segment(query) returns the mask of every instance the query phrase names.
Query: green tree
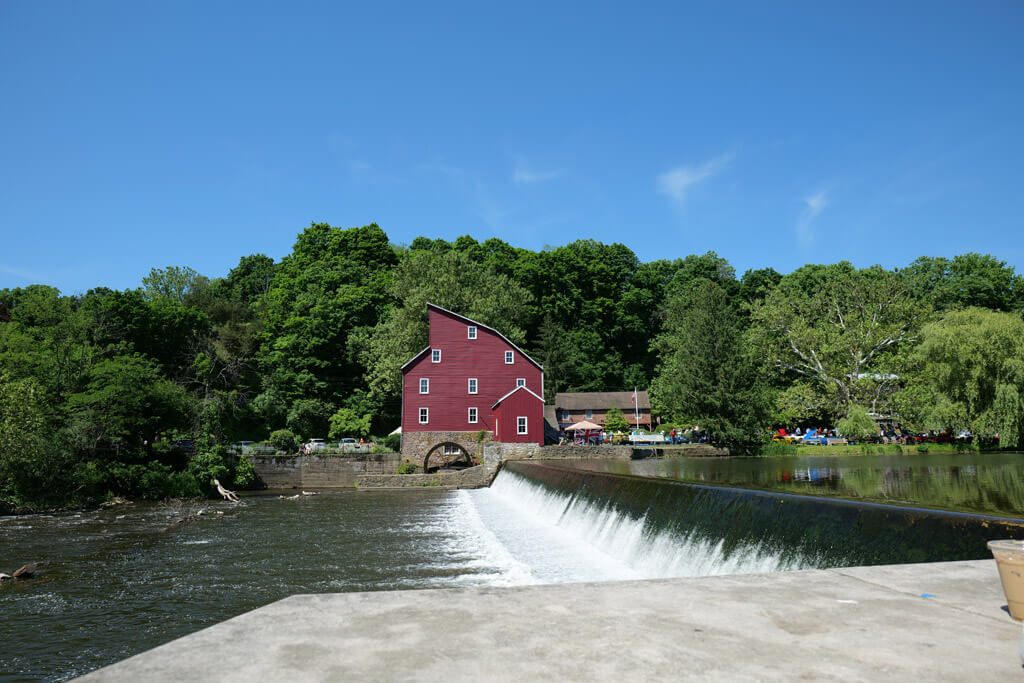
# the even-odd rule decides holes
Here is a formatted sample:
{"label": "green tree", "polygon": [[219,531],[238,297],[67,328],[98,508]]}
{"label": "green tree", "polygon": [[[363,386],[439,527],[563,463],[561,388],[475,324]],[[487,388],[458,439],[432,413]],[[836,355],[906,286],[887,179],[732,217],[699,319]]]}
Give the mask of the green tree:
{"label": "green tree", "polygon": [[276,266],[273,280],[264,299],[263,327],[260,357],[265,390],[271,390],[289,403],[297,399],[316,398],[329,402],[339,402],[340,397],[364,387],[359,366],[348,349],[350,336],[361,328],[374,326],[391,301],[385,291],[396,256],[384,232],[375,224],[357,228],[341,229],[325,224],[313,224],[298,236],[292,252]]}
{"label": "green tree", "polygon": [[1024,321],[1017,315],[972,308],[960,311],[949,311],[943,318],[924,327],[921,342],[916,354],[919,383],[912,383],[905,389],[917,397],[916,404],[926,425],[932,428],[956,430],[967,429],[982,437],[1000,436],[1000,446],[1017,447],[1024,443]]}
{"label": "green tree", "polygon": [[181,304],[185,303],[190,294],[195,294],[197,289],[207,286],[207,279],[189,267],[169,266],[165,268],[153,268],[147,276],[142,279],[143,292],[147,299],[152,300],[163,298]]}
{"label": "green tree", "polygon": [[300,399],[294,403],[288,412],[287,421],[289,429],[305,438],[322,438],[328,431],[330,419],[335,409],[334,405],[317,399]]}
{"label": "green tree", "polygon": [[990,255],[982,255],[974,252],[955,256],[953,259],[926,257],[919,258],[902,271],[910,289],[917,296],[931,301],[939,309],[979,307],[1006,312],[1024,310],[1024,278],[1016,274],[1014,268]]}
{"label": "green tree", "polygon": [[654,342],[662,360],[659,372],[652,385],[652,396],[661,413],[673,421],[697,423],[717,440],[740,452],[755,452],[760,446],[767,423],[763,391],[756,381],[756,370],[745,348],[742,325],[743,319],[723,287],[713,281],[700,278],[667,301],[665,330]]}
{"label": "green tree", "polygon": [[620,409],[613,407],[606,412],[604,423],[604,429],[608,431],[623,431],[629,429],[630,424]]}
{"label": "green tree", "polygon": [[101,359],[91,368],[84,388],[69,397],[68,408],[71,431],[77,446],[85,452],[118,452],[139,453],[145,440],[151,443],[160,435],[191,428],[193,404],[183,389],[173,382],[162,377],[158,365],[138,353]]}
{"label": "green tree", "polygon": [[269,439],[271,445],[277,450],[288,454],[297,452],[298,448],[298,440],[295,434],[289,430],[281,429],[271,433]]}
{"label": "green tree", "polygon": [[48,402],[39,383],[32,378],[15,379],[0,371],[0,512],[10,512],[22,506],[49,501],[60,502],[70,494],[70,475],[73,461],[69,454],[53,436],[54,431],[48,410]]}
{"label": "green tree", "polygon": [[785,277],[763,300],[753,304],[751,338],[759,353],[789,382],[802,377],[830,404],[832,417],[845,415],[851,403],[860,402],[879,410],[879,404],[898,383],[902,349],[913,342],[922,320],[929,310],[925,304],[911,295],[901,275],[876,267],[856,271],[847,261],[828,266],[806,266]]}
{"label": "green tree", "polygon": [[878,433],[876,425],[874,421],[863,406],[851,405],[846,416],[838,421],[837,426],[838,431],[843,437],[859,440]]}
{"label": "green tree", "polygon": [[349,408],[340,408],[330,419],[330,427],[329,436],[333,438],[352,437],[364,438],[369,436],[371,429],[372,415],[368,413],[360,415],[356,411]]}

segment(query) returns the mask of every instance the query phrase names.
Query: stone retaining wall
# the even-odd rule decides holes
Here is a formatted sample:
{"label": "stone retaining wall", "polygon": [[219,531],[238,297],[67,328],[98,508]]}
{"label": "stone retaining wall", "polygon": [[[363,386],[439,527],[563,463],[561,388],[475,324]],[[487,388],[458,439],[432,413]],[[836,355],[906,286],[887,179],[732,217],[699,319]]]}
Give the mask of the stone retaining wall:
{"label": "stone retaining wall", "polygon": [[492,443],[484,444],[484,463],[493,463],[505,460],[534,459],[580,459],[629,460],[656,457],[715,456],[729,455],[728,450],[717,448],[704,444],[692,444],[662,447],[618,445],[581,446],[570,444],[551,445],[541,447],[535,444]]}
{"label": "stone retaining wall", "polygon": [[310,455],[275,456],[255,456],[251,458],[259,478],[267,488],[334,487],[355,487],[358,475],[375,474],[381,475],[394,474],[402,459],[398,453],[378,454]]}
{"label": "stone retaining wall", "polygon": [[446,488],[477,488],[489,486],[498,471],[497,467],[489,465],[481,465],[458,471],[446,471],[427,474],[364,474],[356,477],[356,484],[359,489],[439,487]]}

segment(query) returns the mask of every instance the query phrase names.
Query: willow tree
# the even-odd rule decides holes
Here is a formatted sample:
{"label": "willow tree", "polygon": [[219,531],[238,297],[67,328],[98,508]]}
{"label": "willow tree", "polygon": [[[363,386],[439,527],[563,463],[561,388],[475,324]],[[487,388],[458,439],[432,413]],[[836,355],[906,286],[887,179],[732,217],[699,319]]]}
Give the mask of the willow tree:
{"label": "willow tree", "polygon": [[920,370],[919,385],[910,385],[905,390],[917,396],[923,424],[932,428],[955,430],[968,429],[982,438],[998,435],[1001,447],[1016,447],[1024,443],[1024,323],[1018,315],[972,308],[947,313],[942,319],[925,326],[921,332],[922,341],[914,356]]}
{"label": "willow tree", "polygon": [[888,395],[898,387],[904,352],[913,341],[924,317],[931,309],[909,293],[904,277],[878,266],[857,270],[848,261],[826,266],[806,266],[785,277],[762,301],[753,303],[751,339],[768,363],[790,380],[809,384],[831,408],[832,417],[844,416],[852,403],[859,403],[877,411]]}

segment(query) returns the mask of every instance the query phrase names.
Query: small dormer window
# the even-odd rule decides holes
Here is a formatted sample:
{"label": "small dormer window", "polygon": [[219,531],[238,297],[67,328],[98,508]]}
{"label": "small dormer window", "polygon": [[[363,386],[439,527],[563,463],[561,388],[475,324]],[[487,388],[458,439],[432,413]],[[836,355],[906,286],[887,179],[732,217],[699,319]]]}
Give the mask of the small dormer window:
{"label": "small dormer window", "polygon": [[432,363],[441,363],[441,349],[432,349]]}
{"label": "small dormer window", "polygon": [[429,394],[429,378],[421,378],[419,382],[419,394]]}
{"label": "small dormer window", "polygon": [[472,340],[477,338],[477,327],[472,325],[467,327],[467,338]]}
{"label": "small dormer window", "polygon": [[525,387],[526,385],[526,379],[524,378],[517,378],[516,383],[516,387]]}
{"label": "small dormer window", "polygon": [[505,364],[514,364],[514,351],[505,351],[504,356],[504,360]]}

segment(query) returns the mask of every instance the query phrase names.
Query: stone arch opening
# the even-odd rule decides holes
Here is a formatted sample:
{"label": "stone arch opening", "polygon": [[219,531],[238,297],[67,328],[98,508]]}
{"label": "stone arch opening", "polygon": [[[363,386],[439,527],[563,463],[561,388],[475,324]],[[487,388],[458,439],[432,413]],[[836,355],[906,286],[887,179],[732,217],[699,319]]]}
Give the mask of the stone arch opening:
{"label": "stone arch opening", "polygon": [[429,449],[423,460],[423,473],[435,472],[440,469],[461,469],[472,466],[472,457],[465,447],[455,442],[445,441],[436,444]]}

